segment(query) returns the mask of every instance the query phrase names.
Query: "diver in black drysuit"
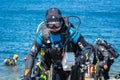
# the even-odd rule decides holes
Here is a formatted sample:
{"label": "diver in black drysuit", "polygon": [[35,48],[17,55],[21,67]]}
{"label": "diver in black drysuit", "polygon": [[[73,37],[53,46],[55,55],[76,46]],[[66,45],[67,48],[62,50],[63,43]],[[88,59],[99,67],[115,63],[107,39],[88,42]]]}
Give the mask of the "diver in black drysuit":
{"label": "diver in black drysuit", "polygon": [[[104,80],[106,80],[110,79],[109,75],[109,71],[111,66],[114,62],[114,59],[118,57],[119,55],[119,54],[115,52],[115,50],[109,45],[110,44],[105,41],[106,40],[99,39],[96,41],[96,45],[94,47],[94,52],[93,65],[96,65],[96,72],[94,78],[94,80],[98,80],[98,78],[101,74],[101,72],[104,78]],[[115,54],[115,58],[112,57],[114,56],[110,54]]]}
{"label": "diver in black drysuit", "polygon": [[[51,8],[47,11],[46,15],[46,19],[45,24],[42,28],[38,35],[37,35],[35,40],[33,44],[27,57],[25,70],[24,73],[24,80],[29,80],[31,76],[33,65],[34,67],[34,62],[36,57],[38,53],[42,50],[46,53],[45,54],[44,56],[40,56],[44,58],[44,61],[49,68],[52,63],[54,68],[53,77],[52,75],[53,79],[51,80],[66,80],[68,75],[68,72],[63,70],[61,63],[63,56],[63,49],[66,48],[67,52],[74,52],[76,57],[76,59],[83,54],[84,54],[88,56],[92,51],[93,48],[92,45],[87,42],[80,33],[81,32],[76,31],[73,36],[70,36],[74,31],[75,30],[74,27],[66,26],[65,21],[64,21],[60,10],[56,8]],[[77,72],[73,74],[70,76],[75,75],[70,79],[73,80],[77,80],[79,79],[79,75]],[[77,67],[77,69],[76,72],[78,69]],[[83,53],[82,52],[83,50]]]}

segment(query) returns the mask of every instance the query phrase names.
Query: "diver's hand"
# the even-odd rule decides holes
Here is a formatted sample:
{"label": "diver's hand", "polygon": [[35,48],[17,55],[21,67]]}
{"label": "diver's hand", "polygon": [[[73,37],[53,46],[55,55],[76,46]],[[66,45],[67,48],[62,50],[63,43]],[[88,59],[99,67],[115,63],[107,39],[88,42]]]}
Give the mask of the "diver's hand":
{"label": "diver's hand", "polygon": [[107,64],[104,64],[103,68],[106,70],[108,68]]}
{"label": "diver's hand", "polygon": [[30,69],[25,69],[24,74],[23,80],[31,80]]}
{"label": "diver's hand", "polygon": [[94,66],[91,66],[90,71],[91,74],[95,73],[94,72]]}

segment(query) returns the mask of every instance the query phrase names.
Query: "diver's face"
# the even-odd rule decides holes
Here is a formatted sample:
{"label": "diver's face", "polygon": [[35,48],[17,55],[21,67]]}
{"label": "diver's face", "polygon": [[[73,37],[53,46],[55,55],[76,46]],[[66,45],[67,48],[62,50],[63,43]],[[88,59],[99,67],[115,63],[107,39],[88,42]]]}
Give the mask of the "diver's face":
{"label": "diver's face", "polygon": [[49,28],[51,32],[57,32],[61,29],[62,25],[62,22],[50,22],[46,24],[47,28]]}

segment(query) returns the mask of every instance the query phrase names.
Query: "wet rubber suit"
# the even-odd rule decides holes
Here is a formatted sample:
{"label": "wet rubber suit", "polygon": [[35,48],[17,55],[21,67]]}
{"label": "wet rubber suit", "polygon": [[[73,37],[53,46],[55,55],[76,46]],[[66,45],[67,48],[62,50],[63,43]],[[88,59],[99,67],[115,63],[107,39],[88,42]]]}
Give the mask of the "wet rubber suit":
{"label": "wet rubber suit", "polygon": [[[87,54],[87,55],[92,52],[92,45],[85,41],[85,40],[81,34],[79,33],[81,32],[76,31],[74,35],[71,37],[69,36],[73,33],[74,29],[73,27],[69,27],[69,28],[63,23],[61,30],[56,33],[50,32],[49,29],[46,28],[46,26],[43,26],[41,30],[38,35],[37,35],[35,40],[32,46],[28,55],[28,59],[26,61],[26,66],[24,76],[24,80],[29,80],[30,77],[32,72],[32,67],[33,69],[35,59],[37,55],[41,50],[41,49],[45,51],[45,56],[42,57],[46,58],[44,60],[49,67],[52,63],[54,67],[53,78],[52,80],[66,80],[67,74],[67,73],[65,70],[64,72],[61,65],[62,57],[63,57],[62,54],[63,48],[67,38],[68,39],[69,39],[66,45],[67,45],[68,51],[73,51],[77,54],[74,55],[77,57],[81,55],[82,48],[84,47],[85,51],[83,52]],[[78,80],[79,74],[76,73],[74,78],[70,80]],[[47,41],[48,36],[49,34],[49,38]],[[43,36],[44,34],[44,38]],[[46,39],[45,37],[46,35]]]}
{"label": "wet rubber suit", "polygon": [[[93,61],[93,65],[96,65],[96,72],[94,76],[94,80],[98,80],[98,78],[101,74],[101,72],[104,78],[104,80],[108,80],[109,78],[109,72],[110,68],[114,61],[114,59],[110,59],[109,55],[110,57],[110,54],[109,53],[104,46],[99,45],[95,45],[94,48],[95,51],[93,52],[95,52],[94,55]],[[107,69],[103,69],[105,68],[102,66],[106,65],[109,67]]]}

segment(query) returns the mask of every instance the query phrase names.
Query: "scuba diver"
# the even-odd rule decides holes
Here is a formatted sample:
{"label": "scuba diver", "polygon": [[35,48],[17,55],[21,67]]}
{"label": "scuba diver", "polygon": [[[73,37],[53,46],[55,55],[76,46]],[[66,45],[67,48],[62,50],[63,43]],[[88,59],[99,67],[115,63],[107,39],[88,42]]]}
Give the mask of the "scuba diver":
{"label": "scuba diver", "polygon": [[18,56],[19,55],[15,54],[14,53],[13,58],[10,57],[4,60],[4,64],[8,66],[15,66],[18,58]]}
{"label": "scuba diver", "polygon": [[94,75],[94,80],[101,80],[101,74],[104,78],[104,80],[108,80],[110,78],[109,75],[109,71],[111,66],[114,62],[114,59],[117,58],[118,58],[119,54],[115,51],[111,44],[106,41],[102,39],[98,38],[97,40],[96,38],[96,45],[94,47],[94,55],[93,62],[94,68],[92,69],[96,69],[93,71],[95,72]]}
{"label": "scuba diver", "polygon": [[[51,63],[53,67],[54,67],[52,76],[52,80],[66,80],[69,72],[68,71],[64,71],[62,67],[62,63],[61,63],[64,56],[64,52],[74,52],[75,54],[76,59],[76,63],[74,67],[73,65],[73,71],[71,75],[71,80],[79,80],[79,75],[81,75],[77,72],[79,68],[80,67],[76,67],[79,66],[81,63],[81,57],[79,56],[83,55],[88,56],[92,53],[93,47],[91,44],[86,41],[80,33],[80,32],[76,30],[72,24],[65,19],[64,18],[62,15],[61,11],[57,8],[51,8],[47,10],[46,15],[46,19],[40,24],[43,24],[38,26],[40,26],[40,30],[38,30],[38,32],[28,55],[27,56],[25,69],[24,74],[24,80],[29,80],[31,79],[32,69],[34,65],[35,61],[36,56],[37,58],[38,53],[40,53],[40,60],[44,62],[49,69],[50,69]],[[88,59],[87,57],[86,59]],[[74,68],[75,67],[77,68]]]}

